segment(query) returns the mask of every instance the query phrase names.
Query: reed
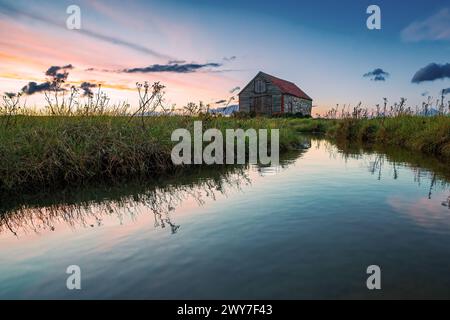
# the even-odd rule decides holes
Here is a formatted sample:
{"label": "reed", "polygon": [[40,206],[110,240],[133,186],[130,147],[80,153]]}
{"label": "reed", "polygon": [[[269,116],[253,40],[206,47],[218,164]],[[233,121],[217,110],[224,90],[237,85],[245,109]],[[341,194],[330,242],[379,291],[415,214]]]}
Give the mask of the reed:
{"label": "reed", "polygon": [[269,129],[280,128],[280,149],[287,150],[294,147],[299,138],[295,131],[287,125],[286,120],[260,118],[240,120],[228,118],[177,116],[160,116],[137,118],[104,115],[102,116],[15,116],[8,126],[0,126],[0,190],[6,191],[23,190],[31,191],[41,188],[70,185],[78,185],[100,180],[119,180],[134,177],[144,177],[168,174],[177,170],[186,170],[186,168],[173,166],[171,159],[171,151],[175,143],[171,141],[171,134],[177,128],[187,128],[192,134],[194,121],[202,120],[204,130],[215,127],[225,133],[225,129]]}

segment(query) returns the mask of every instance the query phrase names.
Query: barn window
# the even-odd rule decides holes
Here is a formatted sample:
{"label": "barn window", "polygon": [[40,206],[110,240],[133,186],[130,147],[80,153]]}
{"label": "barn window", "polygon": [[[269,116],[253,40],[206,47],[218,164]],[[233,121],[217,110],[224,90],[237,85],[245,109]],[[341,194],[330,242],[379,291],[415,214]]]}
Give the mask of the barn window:
{"label": "barn window", "polygon": [[258,93],[264,93],[266,90],[266,85],[264,81],[260,79],[257,79],[255,82],[255,92]]}

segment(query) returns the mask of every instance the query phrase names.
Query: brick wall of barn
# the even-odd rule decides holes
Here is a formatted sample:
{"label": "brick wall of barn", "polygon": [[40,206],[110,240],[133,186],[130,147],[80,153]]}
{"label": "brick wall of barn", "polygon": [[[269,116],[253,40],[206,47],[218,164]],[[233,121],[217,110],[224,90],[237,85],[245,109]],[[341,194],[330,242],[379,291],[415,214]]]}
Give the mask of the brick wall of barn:
{"label": "brick wall of barn", "polygon": [[312,101],[303,99],[290,95],[284,95],[284,112],[287,113],[291,112],[292,113],[296,113],[300,112],[304,115],[311,115],[312,103]]}

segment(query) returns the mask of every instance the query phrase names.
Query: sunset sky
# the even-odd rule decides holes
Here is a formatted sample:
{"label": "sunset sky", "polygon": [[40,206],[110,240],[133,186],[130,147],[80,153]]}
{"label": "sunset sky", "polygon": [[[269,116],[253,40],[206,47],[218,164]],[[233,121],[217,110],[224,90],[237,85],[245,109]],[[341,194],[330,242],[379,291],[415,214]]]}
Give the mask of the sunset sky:
{"label": "sunset sky", "polygon": [[[336,104],[356,104],[359,100],[370,106],[381,103],[383,96],[394,102],[405,96],[411,106],[419,105],[430,95],[437,98],[441,90],[450,87],[450,3],[446,1],[333,1],[329,0],[307,1],[206,0],[186,1],[167,0],[161,1],[104,1],[0,0],[0,92],[18,92],[31,81],[42,85],[46,80],[45,72],[52,66],[72,65],[68,79],[70,84],[79,85],[83,82],[102,85],[114,101],[125,100],[136,103],[135,81],[161,81],[166,87],[167,104],[175,103],[180,107],[190,101],[210,103],[213,107],[222,105],[215,102],[231,98],[231,89],[244,86],[259,70],[294,82],[313,98],[316,109],[313,113],[320,113]],[[370,30],[366,27],[367,7],[375,3],[381,7],[381,30]],[[81,9],[81,30],[66,29],[67,6],[77,4]],[[42,92],[27,95],[28,104],[39,106],[43,104]]]}

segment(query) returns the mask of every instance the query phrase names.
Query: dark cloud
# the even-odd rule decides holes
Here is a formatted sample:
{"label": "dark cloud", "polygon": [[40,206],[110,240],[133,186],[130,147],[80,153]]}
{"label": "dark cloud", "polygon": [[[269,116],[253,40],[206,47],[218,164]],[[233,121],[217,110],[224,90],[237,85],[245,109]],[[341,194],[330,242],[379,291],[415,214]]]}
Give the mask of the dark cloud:
{"label": "dark cloud", "polygon": [[215,104],[222,104],[227,102],[227,100],[218,100],[220,101],[216,101]]}
{"label": "dark cloud", "polygon": [[450,88],[447,88],[442,90],[442,94],[445,95],[450,94]]}
{"label": "dark cloud", "polygon": [[218,63],[213,63],[199,64],[191,63],[189,64],[167,64],[165,65],[155,64],[147,67],[126,69],[122,70],[122,72],[131,73],[146,73],[163,72],[184,73],[188,73],[195,72],[201,69],[209,67],[216,68],[222,65]]}
{"label": "dark cloud", "polygon": [[53,66],[49,67],[45,73],[46,76],[49,77],[47,81],[39,84],[35,82],[30,82],[22,88],[22,92],[28,95],[32,95],[38,93],[50,90],[54,90],[63,91],[65,90],[60,84],[66,81],[69,74],[67,70],[73,69],[74,68],[72,64],[61,66]]}
{"label": "dark cloud", "polygon": [[69,64],[65,66],[52,66],[47,70],[45,74],[48,76],[52,76],[52,77],[57,75],[60,70],[61,72],[61,70],[65,72],[67,70],[72,69],[74,68],[72,64]]}
{"label": "dark cloud", "polygon": [[420,83],[426,81],[433,81],[439,79],[450,78],[450,63],[444,64],[430,63],[430,64],[422,68],[415,73],[411,81],[413,83]]}
{"label": "dark cloud", "polygon": [[92,97],[93,95],[92,87],[93,88],[97,87],[97,85],[92,83],[86,82],[82,82],[84,83],[81,83],[80,87],[83,91],[82,96],[85,96]]}
{"label": "dark cloud", "polygon": [[[63,66],[52,66],[45,71],[45,75],[49,77],[47,81],[40,84],[34,82],[30,82],[22,88],[22,92],[28,95],[33,95],[33,94],[47,91],[52,90],[63,91],[67,90],[63,87],[55,80],[66,80],[69,74],[67,70],[75,68],[70,64]],[[81,82],[80,88],[82,91],[82,96],[93,96],[92,88],[98,87],[95,83],[85,82]]]}
{"label": "dark cloud", "polygon": [[65,82],[67,79],[69,74],[67,70],[72,69],[73,69],[73,67],[71,64],[64,66],[52,66],[46,71],[45,75],[51,77],[53,82],[54,81]]}
{"label": "dark cloud", "polygon": [[230,57],[224,57],[223,60],[228,62],[236,60],[237,57],[236,56],[232,56]]}
{"label": "dark cloud", "polygon": [[32,94],[46,91],[50,90],[52,87],[51,83],[50,82],[46,82],[39,84],[38,84],[35,82],[29,82],[27,85],[22,88],[22,92],[28,95],[32,95]]}
{"label": "dark cloud", "polygon": [[388,76],[389,78],[389,74],[390,73],[386,72],[380,68],[377,68],[363,75],[363,77],[367,77],[371,79],[373,81],[385,81]]}

